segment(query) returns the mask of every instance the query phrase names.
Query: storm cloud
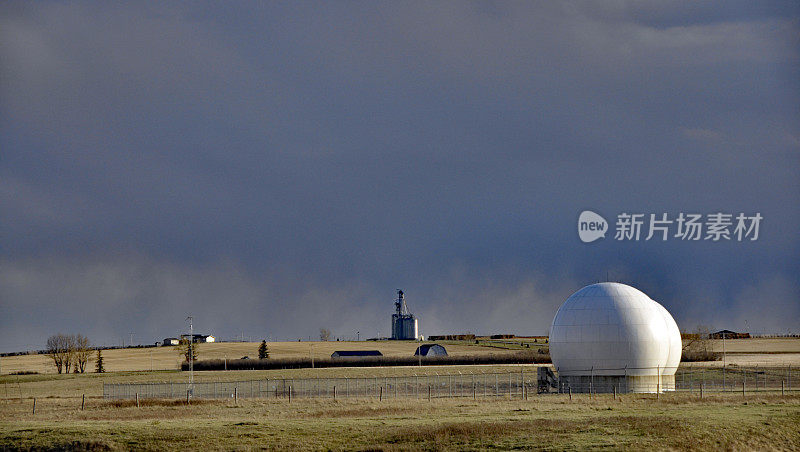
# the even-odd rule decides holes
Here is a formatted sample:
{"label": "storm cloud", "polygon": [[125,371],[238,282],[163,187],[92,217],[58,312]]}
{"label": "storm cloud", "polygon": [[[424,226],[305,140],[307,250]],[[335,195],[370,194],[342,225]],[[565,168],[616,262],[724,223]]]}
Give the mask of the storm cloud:
{"label": "storm cloud", "polygon": [[[387,335],[395,288],[403,288],[425,335],[452,332],[545,334],[560,302],[583,285],[607,278],[631,283],[667,307],[684,330],[701,324],[760,332],[797,332],[800,307],[800,7],[792,2],[739,2],[707,4],[615,2],[309,3],[250,5],[125,3],[121,4],[4,2],[0,9],[0,326],[3,351],[42,347],[48,334],[80,331],[99,344],[117,343],[133,331],[140,342],[151,342],[185,329],[185,316],[194,315],[197,328],[225,339],[237,337],[293,339],[315,337],[322,326],[343,338]],[[575,231],[578,214],[589,208],[613,222],[619,213],[760,213],[764,218],[757,241],[614,241],[611,233],[597,243],[581,244]]]}

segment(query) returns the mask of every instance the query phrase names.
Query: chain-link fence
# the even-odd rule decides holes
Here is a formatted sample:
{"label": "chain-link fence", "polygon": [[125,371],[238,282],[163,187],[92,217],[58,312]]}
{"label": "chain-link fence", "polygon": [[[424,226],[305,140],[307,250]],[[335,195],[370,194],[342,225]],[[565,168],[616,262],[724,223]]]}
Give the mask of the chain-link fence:
{"label": "chain-link fence", "polygon": [[532,368],[503,373],[469,373],[398,376],[386,377],[294,378],[184,383],[138,383],[104,384],[103,395],[108,399],[158,398],[166,399],[187,397],[208,399],[231,398],[370,398],[382,399],[403,398],[427,399],[451,397],[489,397],[524,398],[542,391],[567,393],[656,392],[673,391],[691,393],[733,391],[797,391],[800,387],[800,368],[785,367],[739,368],[735,369],[691,367],[677,369],[674,377],[666,378],[653,371],[649,377],[640,369],[626,369],[627,375],[612,375],[612,369],[592,369],[588,375],[574,376],[563,375],[552,382],[552,386],[542,381],[541,373]]}
{"label": "chain-link fence", "polygon": [[180,398],[189,396],[195,398],[287,398],[291,397],[306,398],[310,397],[321,398],[431,398],[454,397],[520,397],[524,395],[523,391],[536,390],[536,372],[517,371],[507,373],[459,374],[381,377],[331,378],[266,379],[260,380],[220,382],[168,383],[104,384],[103,395],[109,399],[154,398]]}
{"label": "chain-link fence", "polygon": [[631,392],[646,393],[656,393],[672,391],[680,392],[765,391],[763,390],[784,391],[800,389],[800,368],[788,366],[782,367],[765,367],[761,366],[743,367],[739,366],[719,367],[684,366],[677,368],[649,368],[585,369],[578,371],[562,372],[557,380],[558,392],[593,393]]}

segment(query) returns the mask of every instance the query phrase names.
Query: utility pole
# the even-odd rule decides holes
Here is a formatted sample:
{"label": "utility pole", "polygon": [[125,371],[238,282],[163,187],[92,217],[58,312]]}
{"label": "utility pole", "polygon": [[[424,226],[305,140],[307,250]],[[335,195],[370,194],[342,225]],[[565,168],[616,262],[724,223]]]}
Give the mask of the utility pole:
{"label": "utility pole", "polygon": [[726,369],[726,360],[725,339],[725,333],[723,330],[722,335],[723,355],[723,391],[725,390],[726,382],[725,383]]}
{"label": "utility pole", "polygon": [[130,334],[130,340],[129,344],[132,348],[133,344],[133,339],[134,333],[132,332],[128,333]]}
{"label": "utility pole", "polygon": [[187,320],[189,321],[190,325],[189,349],[190,373],[190,388],[193,389],[193,363],[194,359],[193,348],[193,317],[188,315]]}

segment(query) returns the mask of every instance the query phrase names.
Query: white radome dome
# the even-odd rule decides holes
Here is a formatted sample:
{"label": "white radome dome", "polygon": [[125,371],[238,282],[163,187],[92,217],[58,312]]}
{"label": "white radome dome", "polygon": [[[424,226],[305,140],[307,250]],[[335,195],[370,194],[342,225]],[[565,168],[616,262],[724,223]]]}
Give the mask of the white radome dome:
{"label": "white radome dome", "polygon": [[637,376],[674,375],[680,362],[682,349],[680,332],[673,318],[665,308],[637,289],[621,283],[604,282],[587,286],[574,293],[561,306],[554,317],[550,332],[550,353],[554,367],[562,376],[597,375],[618,375]]}

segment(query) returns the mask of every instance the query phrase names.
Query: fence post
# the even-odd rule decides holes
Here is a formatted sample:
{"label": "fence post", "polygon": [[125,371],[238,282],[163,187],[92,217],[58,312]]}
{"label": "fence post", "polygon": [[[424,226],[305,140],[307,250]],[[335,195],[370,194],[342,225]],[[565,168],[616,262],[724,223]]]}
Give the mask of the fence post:
{"label": "fence post", "polygon": [[290,385],[288,389],[288,402],[291,403],[292,391],[292,386]]}
{"label": "fence post", "polygon": [[451,397],[453,396],[452,391],[452,376],[448,374],[448,396]]}
{"label": "fence post", "polygon": [[379,401],[382,401],[383,387],[384,386],[380,386],[379,397]]}
{"label": "fence post", "polygon": [[81,410],[83,411],[85,407],[85,394],[83,394],[82,397]]}
{"label": "fence post", "polygon": [[617,396],[617,389],[615,384],[613,387],[613,399],[616,400]]}
{"label": "fence post", "polygon": [[186,394],[186,401],[187,405],[190,404],[190,391],[191,390],[187,389]]}
{"label": "fence post", "polygon": [[136,404],[137,408],[140,408],[139,397],[138,391],[135,395]]}
{"label": "fence post", "polygon": [[238,384],[234,389],[234,398],[235,404],[238,404]]}
{"label": "fence post", "polygon": [[702,395],[704,384],[705,369],[703,368],[701,371],[701,397],[702,399]]}
{"label": "fence post", "polygon": [[430,383],[428,386],[428,400],[430,403],[431,399],[431,395],[432,389]]}
{"label": "fence post", "polygon": [[745,397],[745,382],[743,378],[742,387],[742,396]]}
{"label": "fence post", "polygon": [[782,380],[781,385],[781,395],[784,396],[785,394],[784,390],[784,386],[785,380]]}
{"label": "fence post", "polygon": [[569,400],[572,401],[572,397],[571,386],[568,386]]}
{"label": "fence post", "polygon": [[36,398],[33,398],[33,403],[32,414],[35,415],[36,411]]}
{"label": "fence post", "polygon": [[336,387],[334,384],[333,389],[333,399],[336,400]]}
{"label": "fence post", "polygon": [[725,392],[726,386],[726,374],[725,363],[723,363],[723,392]]}

